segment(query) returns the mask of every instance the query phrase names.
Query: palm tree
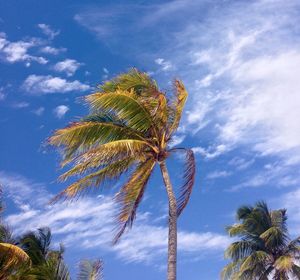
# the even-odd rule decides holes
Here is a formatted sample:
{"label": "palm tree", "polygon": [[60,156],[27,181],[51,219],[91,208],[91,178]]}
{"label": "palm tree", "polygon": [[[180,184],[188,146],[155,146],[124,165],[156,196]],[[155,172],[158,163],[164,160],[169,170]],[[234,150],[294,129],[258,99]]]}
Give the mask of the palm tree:
{"label": "palm tree", "polygon": [[2,190],[0,186],[0,279],[7,279],[11,275],[16,273],[18,269],[22,268],[25,264],[27,267],[31,263],[29,257],[24,250],[17,246],[16,241],[13,239],[12,234],[8,227],[3,222],[1,216],[4,208],[2,200]]}
{"label": "palm tree", "polygon": [[103,264],[101,260],[92,261],[90,260],[83,260],[80,262],[79,269],[79,273],[77,279],[80,280],[102,280],[103,278]]}
{"label": "palm tree", "polygon": [[[56,197],[55,201],[61,198],[71,199],[85,193],[91,188],[102,186],[108,180],[118,179],[123,173],[130,173],[129,180],[121,188],[114,198],[120,206],[120,211],[117,218],[119,226],[114,242],[116,243],[122,235],[127,227],[131,227],[135,218],[138,207],[143,197],[147,184],[155,166],[159,165],[166,188],[169,204],[169,230],[168,253],[168,280],[176,280],[177,240],[177,218],[188,203],[194,182],[195,172],[195,160],[192,150],[181,148],[169,148],[173,135],[177,130],[185,102],[188,94],[182,82],[177,79],[174,84],[175,95],[169,98],[158,88],[157,83],[144,73],[132,68],[132,70],[100,85],[97,92],[87,96],[85,100],[90,108],[90,114],[77,122],[71,123],[68,127],[57,130],[49,140],[50,144],[59,147],[63,155],[62,166],[72,164],[71,168],[60,177],[63,180],[75,175],[82,177],[70,185]],[[185,181],[177,200],[172,186],[166,164],[166,160],[172,152],[184,152],[186,156],[186,167],[183,176]]]}
{"label": "palm tree", "polygon": [[277,280],[300,279],[300,268],[299,264],[300,258],[300,236],[294,240],[290,240],[286,223],[287,219],[286,209],[270,211],[265,202],[257,202],[254,207],[246,206],[240,207],[237,211],[237,217],[238,223],[228,227],[227,230],[229,235],[240,239],[229,246],[225,253],[225,257],[231,259],[232,262],[225,266],[222,272],[222,279],[243,280],[266,280],[270,279]]}
{"label": "palm tree", "polygon": [[67,267],[64,262],[63,257],[64,249],[61,244],[59,250],[54,250],[50,247],[51,243],[52,236],[50,228],[44,227],[46,228],[41,228],[36,231],[32,231],[25,234],[21,237],[19,243],[22,248],[27,254],[30,258],[33,267],[28,270],[23,271],[19,274],[37,279],[54,280],[69,280],[70,278],[69,272]]}

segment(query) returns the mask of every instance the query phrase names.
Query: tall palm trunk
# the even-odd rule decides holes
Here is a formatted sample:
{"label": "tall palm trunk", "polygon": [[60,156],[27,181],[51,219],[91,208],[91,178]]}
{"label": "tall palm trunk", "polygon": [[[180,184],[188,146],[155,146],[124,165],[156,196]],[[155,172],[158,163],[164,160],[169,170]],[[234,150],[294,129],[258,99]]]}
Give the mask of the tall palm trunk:
{"label": "tall palm trunk", "polygon": [[163,162],[160,162],[160,166],[164,182],[166,187],[169,203],[169,224],[168,247],[168,274],[167,279],[170,280],[176,280],[176,273],[177,251],[177,205],[176,200],[168,172],[165,161],[161,161]]}

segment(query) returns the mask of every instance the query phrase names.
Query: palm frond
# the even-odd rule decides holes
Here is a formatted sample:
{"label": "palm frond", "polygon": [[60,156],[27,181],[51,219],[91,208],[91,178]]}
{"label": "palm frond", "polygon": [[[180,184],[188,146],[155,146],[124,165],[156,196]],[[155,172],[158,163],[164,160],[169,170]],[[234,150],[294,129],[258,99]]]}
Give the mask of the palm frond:
{"label": "palm frond", "polygon": [[20,266],[24,265],[24,263],[28,264],[32,264],[30,258],[26,252],[19,247],[15,245],[7,243],[0,243],[0,260],[2,264],[1,270],[7,270],[11,268],[16,268]]}
{"label": "palm frond", "polygon": [[196,166],[194,154],[192,150],[190,149],[185,149],[179,148],[181,149],[173,149],[173,151],[184,151],[186,154],[186,160],[184,173],[183,175],[184,179],[184,183],[181,188],[179,196],[177,200],[177,216],[181,216],[180,215],[188,203],[191,195],[194,184],[195,178]]}
{"label": "palm frond", "polygon": [[280,271],[284,271],[287,272],[291,270],[293,265],[294,265],[294,261],[292,257],[288,255],[286,256],[280,256],[275,262],[275,268]]}
{"label": "palm frond", "polygon": [[[107,180],[117,179],[133,165],[136,160],[137,159],[131,156],[126,160],[122,159],[112,163],[99,170],[88,175],[76,181],[69,186],[59,194],[53,198],[51,202],[54,203],[63,198],[67,199],[71,199],[77,197],[85,192],[91,188],[95,188],[98,187]],[[70,174],[66,174],[63,176],[70,176]]]}
{"label": "palm frond", "polygon": [[52,238],[50,229],[48,227],[44,227],[39,229],[35,232],[32,231],[27,233],[22,236],[20,240],[20,244],[26,253],[29,255],[33,265],[37,265],[42,263],[45,262],[45,261],[50,250],[50,246],[51,240]]}
{"label": "palm frond", "polygon": [[117,125],[113,123],[89,122],[78,122],[72,124],[66,128],[57,130],[52,137],[49,138],[49,144],[57,146],[65,146],[70,147],[75,146],[79,144],[85,146],[90,146],[96,144],[100,144],[118,140],[127,139],[139,139],[143,137],[131,129]]}
{"label": "palm frond", "polygon": [[80,280],[102,280],[103,278],[103,262],[100,260],[93,261],[87,260],[82,260],[79,265],[79,273],[77,279]]}
{"label": "palm frond", "polygon": [[245,234],[245,229],[243,224],[234,224],[234,225],[226,227],[226,231],[227,231],[230,237],[239,236],[241,236]]}
{"label": "palm frond", "polygon": [[229,246],[225,252],[225,258],[228,258],[233,260],[234,261],[238,261],[238,260],[249,256],[253,251],[254,250],[253,245],[252,243],[247,241],[242,240],[240,241],[234,242]]}
{"label": "palm frond", "polygon": [[133,68],[128,72],[117,76],[117,77],[110,80],[99,86],[99,89],[104,92],[108,93],[110,92],[114,92],[119,89],[127,91],[133,89],[139,95],[143,93],[147,93],[151,95],[152,91],[157,91],[158,87],[155,81],[150,78],[146,73],[141,72],[134,68]]}
{"label": "palm frond", "polygon": [[99,145],[95,147],[82,150],[80,148],[77,152],[73,151],[73,155],[71,156],[68,154],[64,159],[60,165],[64,166],[72,162],[75,164],[82,164],[87,163],[92,161],[96,164],[102,165],[108,164],[111,162],[126,156],[136,156],[142,152],[146,153],[150,152],[156,152],[157,148],[150,143],[144,140],[128,139],[121,139],[123,140],[118,140]]}
{"label": "palm frond", "polygon": [[132,92],[117,90],[116,91],[108,94],[102,93],[97,93],[86,96],[86,100],[94,111],[114,112],[115,115],[121,120],[126,121],[127,126],[137,131],[142,132],[148,131],[150,127],[154,125],[150,114],[142,104],[134,97],[134,93]]}
{"label": "palm frond", "polygon": [[126,184],[122,187],[120,191],[116,196],[116,200],[120,207],[120,211],[118,215],[117,220],[120,226],[113,243],[117,243],[127,227],[131,227],[133,222],[135,218],[137,209],[143,197],[144,192],[151,173],[155,165],[155,161],[152,157],[138,166]]}
{"label": "palm frond", "polygon": [[188,94],[182,82],[178,80],[175,80],[176,99],[173,104],[169,105],[169,114],[170,122],[168,130],[167,138],[169,138],[172,134],[178,128],[181,117],[186,100],[188,96]]}
{"label": "palm frond", "polygon": [[221,279],[224,280],[231,280],[236,279],[237,273],[239,269],[239,262],[232,262],[228,264],[227,264],[223,269],[221,273]]}

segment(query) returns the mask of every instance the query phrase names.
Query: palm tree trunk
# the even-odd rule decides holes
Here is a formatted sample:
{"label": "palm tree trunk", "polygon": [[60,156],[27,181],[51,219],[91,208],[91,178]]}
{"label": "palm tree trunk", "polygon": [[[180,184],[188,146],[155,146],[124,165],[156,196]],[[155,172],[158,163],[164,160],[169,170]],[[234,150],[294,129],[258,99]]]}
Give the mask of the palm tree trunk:
{"label": "palm tree trunk", "polygon": [[166,187],[169,203],[169,224],[168,247],[168,273],[167,280],[176,280],[176,273],[177,251],[177,205],[175,196],[173,190],[172,186],[165,161],[161,161],[163,162],[160,162],[160,166],[164,182]]}

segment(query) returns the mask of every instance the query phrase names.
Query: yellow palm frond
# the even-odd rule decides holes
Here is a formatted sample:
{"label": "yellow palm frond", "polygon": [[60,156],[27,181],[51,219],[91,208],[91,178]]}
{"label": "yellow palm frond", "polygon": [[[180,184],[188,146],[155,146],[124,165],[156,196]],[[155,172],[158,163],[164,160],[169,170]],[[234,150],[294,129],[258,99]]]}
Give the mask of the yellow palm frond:
{"label": "yellow palm frond", "polygon": [[124,232],[126,228],[131,226],[135,218],[137,209],[143,197],[144,192],[148,181],[156,162],[153,158],[149,158],[149,159],[139,165],[126,184],[122,188],[118,194],[117,193],[116,200],[120,206],[120,211],[117,219],[120,226],[119,230],[115,237],[114,242],[115,243],[117,242]]}
{"label": "yellow palm frond", "polygon": [[293,265],[294,265],[294,260],[291,256],[287,255],[285,256],[281,256],[276,260],[275,265],[276,269],[278,269],[280,271],[285,271],[287,272],[291,270]]}
{"label": "yellow palm frond", "polygon": [[100,187],[98,186],[106,181],[118,178],[132,166],[136,161],[135,157],[130,157],[126,160],[123,159],[112,163],[101,169],[86,176],[75,182],[69,186],[52,200],[52,203],[62,198],[71,199],[80,195],[91,188]]}
{"label": "yellow palm frond", "polygon": [[66,181],[69,177],[77,175],[81,175],[85,173],[91,171],[89,170],[97,168],[105,167],[105,166],[117,161],[125,161],[132,158],[136,160],[137,161],[144,161],[147,155],[147,153],[139,153],[141,152],[134,153],[134,157],[132,154],[128,155],[127,153],[122,153],[120,152],[115,154],[115,156],[110,155],[106,157],[100,152],[98,151],[94,152],[90,151],[86,153],[85,153],[83,157],[79,157],[82,158],[76,163],[74,167],[70,169],[59,177],[60,182],[61,181]]}
{"label": "yellow palm frond", "polygon": [[63,166],[73,161],[76,164],[86,163],[92,159],[92,156],[99,164],[106,164],[120,157],[130,155],[135,155],[141,152],[147,152],[152,151],[157,152],[157,148],[149,143],[143,140],[123,139],[124,140],[119,140],[107,143],[88,149],[81,149],[79,148],[71,154],[66,154],[61,164]]}
{"label": "yellow palm frond", "polygon": [[188,94],[182,82],[178,80],[175,81],[176,99],[174,103],[175,104],[170,105],[169,108],[171,110],[170,115],[170,123],[168,131],[168,139],[174,131],[178,128],[182,113],[184,106],[188,96]]}
{"label": "yellow palm frond", "polygon": [[19,247],[15,245],[7,243],[0,243],[0,259],[3,265],[1,269],[5,270],[14,269],[26,263],[30,264],[30,259],[26,252],[24,251]]}

